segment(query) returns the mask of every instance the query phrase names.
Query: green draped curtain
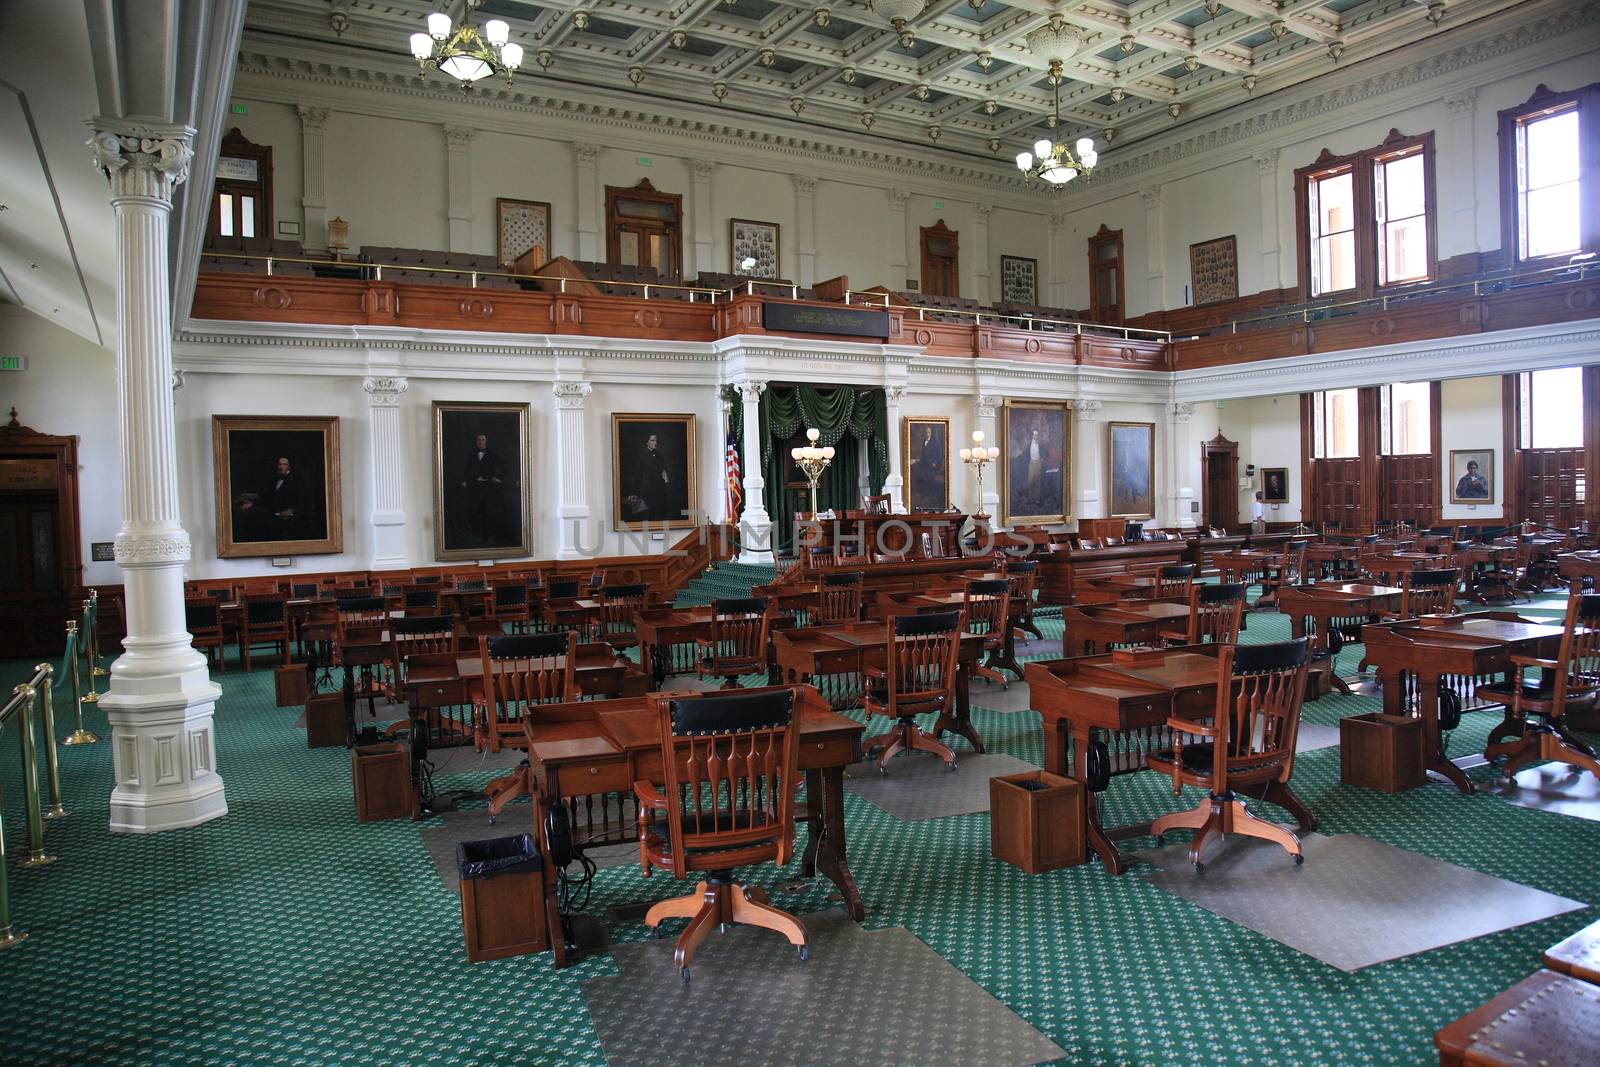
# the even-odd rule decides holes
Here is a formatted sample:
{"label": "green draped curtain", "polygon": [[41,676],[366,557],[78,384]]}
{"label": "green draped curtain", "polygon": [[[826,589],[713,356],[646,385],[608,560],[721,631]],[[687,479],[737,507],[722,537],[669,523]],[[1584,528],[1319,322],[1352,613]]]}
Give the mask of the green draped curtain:
{"label": "green draped curtain", "polygon": [[818,510],[841,510],[861,507],[859,488],[860,449],[867,449],[870,492],[881,493],[888,471],[886,398],[882,389],[827,388],[799,385],[770,387],[762,396],[760,407],[762,431],[762,469],[767,488],[767,506],[773,522],[773,548],[786,549],[792,541],[794,512],[809,508],[809,494],[788,490],[785,485],[786,456],[783,450],[785,442],[813,427],[819,431],[819,445],[835,447],[835,458],[818,483]]}

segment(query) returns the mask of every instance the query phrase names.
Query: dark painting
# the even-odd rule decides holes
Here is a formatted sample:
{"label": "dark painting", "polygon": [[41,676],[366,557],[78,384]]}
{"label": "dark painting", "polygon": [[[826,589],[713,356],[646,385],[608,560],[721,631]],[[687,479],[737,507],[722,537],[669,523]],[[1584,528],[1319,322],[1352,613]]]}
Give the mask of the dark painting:
{"label": "dark painting", "polygon": [[436,553],[439,558],[485,558],[528,554],[531,550],[528,526],[525,470],[527,405],[512,405],[435,403],[436,497]]}
{"label": "dark painting", "polygon": [[1002,460],[1004,464],[1003,521],[1063,522],[1068,514],[1067,481],[1068,477],[1067,432],[1069,415],[1065,405],[1018,402],[1005,407],[1005,427]]}
{"label": "dark painting", "polygon": [[1263,481],[1262,485],[1263,499],[1265,503],[1288,503],[1288,469],[1283,467],[1262,468]]}
{"label": "dark painting", "polygon": [[324,417],[213,416],[213,443],[216,484],[218,556],[224,558],[335,552],[342,551],[339,505],[337,418]]}
{"label": "dark painting", "polygon": [[907,510],[913,513],[942,512],[948,509],[950,501],[949,468],[949,420],[944,418],[927,418],[907,417],[905,424],[904,458]]}
{"label": "dark painting", "polygon": [[694,444],[694,418],[693,414],[627,415],[613,415],[614,497],[614,522],[618,529],[638,528],[645,525],[656,528],[691,527],[695,495]]}

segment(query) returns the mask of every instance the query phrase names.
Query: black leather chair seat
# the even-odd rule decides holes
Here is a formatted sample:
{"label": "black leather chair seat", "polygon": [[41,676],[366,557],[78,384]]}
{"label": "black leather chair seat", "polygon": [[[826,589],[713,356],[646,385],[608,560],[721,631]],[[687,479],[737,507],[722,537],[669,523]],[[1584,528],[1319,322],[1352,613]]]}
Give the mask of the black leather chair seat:
{"label": "black leather chair seat", "polygon": [[[713,823],[717,832],[726,832],[734,829],[731,812],[718,811],[714,820],[702,817],[697,820],[693,812],[681,815],[681,825],[685,834],[700,832],[712,832]],[[651,835],[662,853],[670,855],[672,850],[671,836],[663,831],[667,828],[657,823]],[[689,848],[690,855],[709,855],[721,852],[739,851],[748,848],[749,843],[711,848]],[[742,812],[739,829],[762,827],[768,824],[766,813],[757,811],[748,813],[752,820],[746,824]]]}

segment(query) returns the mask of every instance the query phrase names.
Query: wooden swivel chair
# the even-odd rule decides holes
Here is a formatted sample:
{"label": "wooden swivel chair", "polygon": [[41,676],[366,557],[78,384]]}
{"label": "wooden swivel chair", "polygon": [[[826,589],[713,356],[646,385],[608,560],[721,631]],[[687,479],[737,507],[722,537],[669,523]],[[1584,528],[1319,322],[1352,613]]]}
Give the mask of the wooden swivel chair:
{"label": "wooden swivel chair", "polygon": [[[1512,671],[1504,681],[1476,687],[1477,696],[1506,703],[1506,719],[1490,733],[1484,756],[1491,761],[1503,759],[1502,771],[1509,780],[1522,768],[1535,762],[1556,761],[1600,775],[1600,763],[1593,748],[1572,734],[1565,722],[1568,707],[1590,705],[1600,698],[1600,595],[1582,593],[1580,582],[1574,582],[1563,621],[1564,631],[1555,659],[1511,655]],[[1529,668],[1540,668],[1541,678],[1536,682],[1525,681],[1522,673]]]}
{"label": "wooden swivel chair", "polygon": [[1035,584],[1037,579],[1037,562],[1033,560],[1013,560],[1006,561],[1004,572],[1010,585],[1010,603],[1008,614],[1013,629],[1031,634],[1034,638],[1042,640],[1043,635],[1033,617]]}
{"label": "wooden swivel chair", "polygon": [[423,587],[415,586],[402,595],[402,608],[408,615],[417,614],[428,617],[436,616],[439,612],[439,589],[435,586]]}
{"label": "wooden swivel chair", "polygon": [[1190,599],[1198,569],[1195,564],[1170,564],[1161,566],[1157,571],[1153,594],[1154,599],[1178,599],[1186,601]]}
{"label": "wooden swivel chair", "polygon": [[737,922],[781,932],[803,959],[809,958],[806,929],[798,918],[771,906],[763,890],[738,883],[736,868],[771,861],[781,868],[791,860],[794,848],[800,691],[787,687],[676,698],[658,697],[663,785],[637,779],[632,786],[640,805],[640,860],[645,877],[660,867],[681,880],[696,871],[706,874],[690,895],[655,903],[643,921],[659,936],[661,923],[674,917],[690,920],[677,939],[673,959],[686,983],[696,948],[713,927]]}
{"label": "wooden swivel chair", "polygon": [[413,616],[392,620],[389,626],[390,640],[390,663],[393,669],[389,699],[397,703],[404,699],[407,667],[412,657],[454,653],[460,650],[461,642],[454,620],[450,616],[436,615],[432,616]]}
{"label": "wooden swivel chair", "polygon": [[647,586],[642,583],[621,585],[605,585],[600,590],[600,628],[599,639],[610,645],[618,658],[623,658],[628,648],[636,647],[639,643],[636,633],[636,620],[647,604]]}
{"label": "wooden swivel chair", "polygon": [[1009,689],[1009,679],[995,665],[1003,658],[1008,634],[1008,615],[1010,600],[1010,582],[1005,578],[992,579],[966,582],[963,601],[967,631],[983,635],[983,649],[987,655],[983,663],[974,665],[974,674],[987,680],[992,679],[1001,683],[1003,689]]}
{"label": "wooden swivel chair", "polygon": [[859,622],[861,617],[864,573],[860,572],[841,572],[824,575],[819,586],[818,608],[813,623],[817,625],[827,625]]}
{"label": "wooden swivel chair", "polygon": [[1171,644],[1199,644],[1203,643],[1232,644],[1237,641],[1244,609],[1246,586],[1242,583],[1224,583],[1220,584],[1197,584],[1192,587],[1186,629],[1182,631],[1163,631],[1162,638]]}
{"label": "wooden swivel chair", "polygon": [[576,603],[582,592],[581,583],[575,579],[556,579],[549,584],[547,596],[544,605],[543,628],[552,631],[578,631],[580,640],[589,640],[592,630],[588,612]]}
{"label": "wooden swivel chair", "polygon": [[772,619],[769,600],[765,596],[713,601],[710,635],[697,638],[699,674],[723,677],[723,688],[738,688],[741,675],[766,672],[768,665],[768,640]]}
{"label": "wooden swivel chair", "polygon": [[887,494],[876,494],[863,496],[863,510],[868,514],[875,514],[882,515],[891,513],[891,496]]}
{"label": "wooden swivel chair", "polygon": [[1453,568],[1427,570],[1412,570],[1401,575],[1402,596],[1398,612],[1382,614],[1389,621],[1411,619],[1426,614],[1448,614],[1454,611],[1459,571]]}
{"label": "wooden swivel chair", "polygon": [[290,645],[291,639],[286,595],[279,593],[270,595],[241,598],[241,610],[239,628],[239,641],[241,654],[246,672],[252,671],[252,651],[258,645],[271,645],[281,650],[282,662],[286,666],[290,661]]}
{"label": "wooden swivel chair", "polygon": [[501,624],[510,623],[512,632],[522,632],[528,629],[530,622],[529,588],[525,580],[495,583],[493,590],[490,612],[492,618]]}
{"label": "wooden swivel chair", "polygon": [[[1164,834],[1176,829],[1196,829],[1187,854],[1197,873],[1204,872],[1204,849],[1211,837],[1235,833],[1277,842],[1302,864],[1303,854],[1298,836],[1288,828],[1256,817],[1235,790],[1289,781],[1309,659],[1309,640],[1302,638],[1286,642],[1261,645],[1227,645],[1218,652],[1218,685],[1214,716],[1210,725],[1175,717],[1166,721],[1173,734],[1173,749],[1147,756],[1148,767],[1171,776],[1174,796],[1186,785],[1207,789],[1210,797],[1192,810],[1165,814],[1152,823],[1151,832],[1159,844]],[[1200,743],[1182,743],[1184,734],[1204,738]]]}
{"label": "wooden swivel chair", "polygon": [[1310,541],[1297,540],[1286,542],[1280,559],[1268,561],[1263,567],[1260,583],[1263,596],[1271,595],[1275,597],[1283,587],[1297,584],[1306,580],[1306,558]]}
{"label": "wooden swivel chair", "polygon": [[[499,751],[502,734],[520,730],[522,718],[536,705],[573,701],[579,698],[575,675],[577,655],[576,633],[570,632],[479,638],[479,653],[482,663],[482,677],[472,694],[475,722],[479,724],[475,744],[479,750]],[[513,799],[532,794],[531,764],[524,759],[515,771],[490,781],[485,787],[491,824]]]}
{"label": "wooden swivel chair", "polygon": [[885,667],[867,667],[864,709],[868,716],[886,716],[895,723],[887,732],[864,740],[863,751],[883,750],[876,760],[880,774],[886,775],[889,760],[903,749],[929,751],[943,759],[952,771],[958,768],[954,752],[932,735],[925,733],[917,724],[916,715],[931,713],[937,716],[953,712],[958,650],[964,623],[960,612],[892,616],[889,620]]}
{"label": "wooden swivel chair", "polygon": [[185,600],[186,628],[191,636],[192,646],[206,654],[208,665],[211,661],[211,651],[215,651],[216,670],[219,674],[224,673],[225,643],[219,601],[206,597],[192,597]]}

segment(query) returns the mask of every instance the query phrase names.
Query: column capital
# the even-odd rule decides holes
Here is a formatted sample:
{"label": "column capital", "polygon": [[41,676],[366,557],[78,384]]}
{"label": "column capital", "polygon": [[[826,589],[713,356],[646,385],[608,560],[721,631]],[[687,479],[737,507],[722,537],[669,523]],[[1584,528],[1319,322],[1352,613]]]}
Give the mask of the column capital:
{"label": "column capital", "polygon": [[296,105],[296,111],[301,121],[303,131],[310,133],[323,133],[331,110],[326,107]]}
{"label": "column capital", "polygon": [[1157,188],[1141,190],[1139,194],[1142,205],[1147,211],[1152,210],[1160,206],[1162,198],[1161,188]]}
{"label": "column capital", "polygon": [[1048,223],[1051,234],[1058,235],[1068,225],[1070,217],[1065,213],[1050,214]]}
{"label": "column capital", "polygon": [[909,194],[894,188],[888,188],[884,190],[886,199],[891,210],[896,211],[904,211],[909,201]]}
{"label": "column capital", "polygon": [[791,174],[790,179],[795,192],[798,196],[810,196],[814,194],[818,180],[815,176],[800,174]]}
{"label": "column capital", "polygon": [[473,137],[477,131],[474,127],[452,124],[443,124],[443,130],[447,148],[451,150],[463,150],[469,148]]}
{"label": "column capital", "polygon": [[172,380],[172,388],[174,392],[182,388],[185,384],[186,371],[182,368],[173,369]]}
{"label": "column capital", "polygon": [[763,381],[747,380],[736,383],[734,387],[739,393],[744,403],[753,403],[758,402],[762,394],[767,389],[767,383]]}
{"label": "column capital", "polygon": [[1004,397],[997,395],[981,394],[976,398],[977,412],[978,418],[994,418],[997,410],[1003,403]]}
{"label": "column capital", "polygon": [[597,144],[585,142],[571,142],[570,147],[576,162],[580,165],[595,166],[603,147]]}
{"label": "column capital", "polygon": [[591,395],[593,387],[591,383],[585,382],[557,382],[552,386],[558,410],[583,410],[586,399]]}
{"label": "column capital", "polygon": [[899,406],[902,402],[909,388],[904,385],[889,385],[885,389],[886,404],[895,406]]}
{"label": "column capital", "polygon": [[1258,167],[1259,174],[1270,175],[1275,173],[1278,167],[1278,153],[1275,149],[1256,153],[1253,158]]}
{"label": "column capital", "polygon": [[1174,403],[1171,408],[1171,417],[1176,424],[1186,424],[1190,422],[1194,414],[1196,404],[1190,403]]}
{"label": "column capital", "polygon": [[187,180],[193,155],[194,128],[182,125],[135,123],[120,119],[98,116],[86,121],[94,132],[89,142],[93,165],[107,177],[114,197],[148,197],[170,202],[174,188]]}
{"label": "column capital", "polygon": [[712,162],[703,160],[689,160],[685,165],[692,179],[702,180],[709,179],[716,169],[716,164]]}
{"label": "column capital", "polygon": [[1074,417],[1084,422],[1091,422],[1098,421],[1103,405],[1102,401],[1095,399],[1076,399],[1071,403]]}
{"label": "column capital", "polygon": [[399,406],[401,395],[407,392],[409,388],[408,378],[401,376],[368,376],[363,380],[362,387],[367,394],[369,407],[378,408]]}
{"label": "column capital", "polygon": [[995,209],[993,204],[979,202],[973,204],[974,216],[975,221],[983,226],[989,223],[991,213]]}
{"label": "column capital", "polygon": [[1461,91],[1445,96],[1443,101],[1452,117],[1461,118],[1470,116],[1474,113],[1478,89],[1474,87],[1470,87]]}

